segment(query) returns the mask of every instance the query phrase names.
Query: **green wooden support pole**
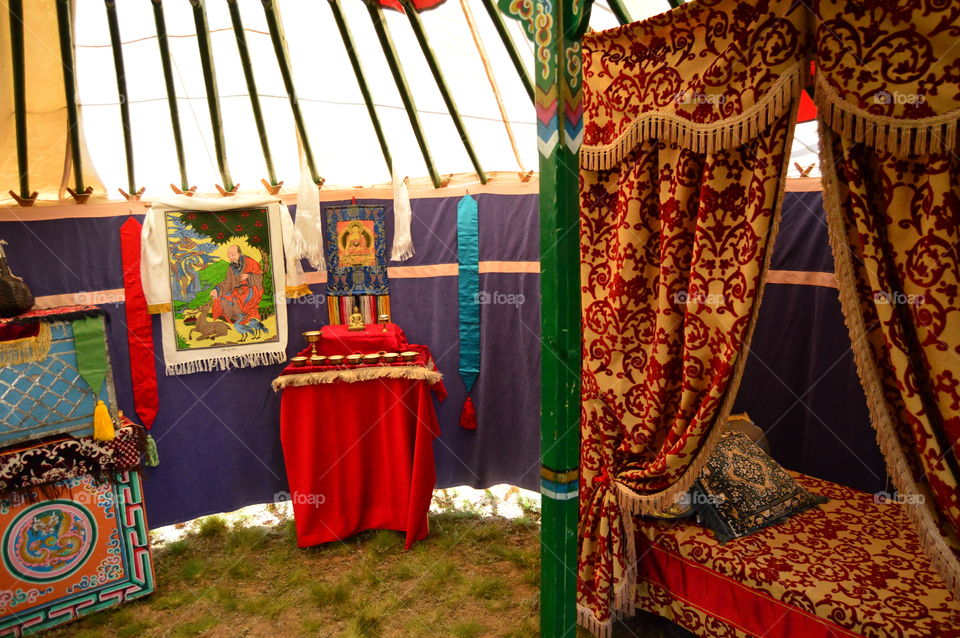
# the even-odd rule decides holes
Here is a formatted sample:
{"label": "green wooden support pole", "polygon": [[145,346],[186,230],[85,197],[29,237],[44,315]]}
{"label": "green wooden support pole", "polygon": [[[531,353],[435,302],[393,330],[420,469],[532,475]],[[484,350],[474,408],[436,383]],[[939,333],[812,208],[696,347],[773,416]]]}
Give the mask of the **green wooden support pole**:
{"label": "green wooden support pole", "polygon": [[670,4],[671,8],[676,8],[683,4],[684,4],[685,0],[668,0],[669,5]]}
{"label": "green wooden support pole", "polygon": [[576,610],[579,480],[581,335],[580,314],[579,153],[583,135],[581,56],[580,41],[588,23],[591,0],[537,0],[526,16],[518,12],[526,10],[517,3],[502,0],[499,7],[512,17],[520,19],[536,47],[536,98],[538,143],[540,158],[541,347],[541,490],[542,497],[541,568],[541,637],[546,638],[574,638],[576,634]]}
{"label": "green wooden support pole", "polygon": [[488,179],[482,167],[470,140],[464,123],[443,75],[442,71],[430,45],[419,14],[410,0],[401,0],[404,11],[410,21],[411,27],[420,46],[446,106],[456,128],[461,140],[481,183],[486,184]]}
{"label": "green wooden support pole", "polygon": [[391,153],[384,133],[359,59],[357,55],[352,36],[338,0],[328,0],[349,59],[354,72],[372,124],[374,128],[388,171],[392,174],[393,170]]}
{"label": "green wooden support pole", "polygon": [[194,20],[209,112],[213,136],[216,158],[224,189],[228,192],[234,191],[235,187],[231,178],[226,155],[226,149],[220,107],[219,95],[216,83],[215,67],[211,51],[211,45],[207,20],[203,0],[189,0],[193,10]]}
{"label": "green wooden support pole", "polygon": [[511,37],[499,9],[493,0],[483,0],[484,6],[490,18],[493,23],[500,38],[531,101],[535,103],[535,95],[534,86],[520,53],[515,43]]}
{"label": "green wooden support pole", "polygon": [[106,10],[117,85],[125,154],[129,195],[137,193],[134,166],[133,145],[129,109],[123,52],[116,9],[116,0],[105,0]]}
{"label": "green wooden support pole", "polygon": [[250,57],[239,7],[237,0],[227,0],[228,7],[240,57],[242,70],[244,74],[256,126],[270,184],[275,187],[277,183],[275,171],[262,112],[259,96]]}
{"label": "green wooden support pole", "polygon": [[622,0],[607,0],[607,4],[617,19],[620,25],[629,24],[632,20],[629,11]]}
{"label": "green wooden support pole", "polygon": [[172,66],[165,18],[163,9],[162,0],[152,0],[160,56],[166,90],[168,107],[170,114],[173,135],[180,177],[181,189],[186,192],[190,187],[186,169],[185,154]]}
{"label": "green wooden support pole", "polygon": [[80,130],[75,70],[71,0],[56,0],[59,38],[68,121],[68,134],[75,187],[74,198],[77,194],[89,196],[92,191],[85,188],[83,178],[80,142]]}
{"label": "green wooden support pole", "polygon": [[364,0],[366,4],[387,62],[395,82],[433,184],[436,189],[441,187],[441,179],[435,168],[432,158],[422,127],[417,110],[404,73],[399,62],[398,55],[390,34],[382,8],[378,0]]}
{"label": "green wooden support pole", "polygon": [[306,159],[308,169],[314,182],[319,184],[321,180],[315,164],[314,157],[305,126],[292,77],[291,68],[281,29],[278,10],[273,0],[262,0],[265,16],[281,75]]}
{"label": "green wooden support pole", "polygon": [[13,84],[15,125],[20,197],[26,200],[31,199],[31,193],[29,189],[29,173],[26,105],[23,5],[22,0],[9,0],[9,20]]}

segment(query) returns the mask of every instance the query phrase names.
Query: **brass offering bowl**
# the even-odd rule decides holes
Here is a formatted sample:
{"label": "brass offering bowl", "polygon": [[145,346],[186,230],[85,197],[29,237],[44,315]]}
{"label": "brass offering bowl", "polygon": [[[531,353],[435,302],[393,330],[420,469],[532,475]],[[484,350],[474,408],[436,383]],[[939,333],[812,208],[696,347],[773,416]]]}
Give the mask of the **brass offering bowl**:
{"label": "brass offering bowl", "polygon": [[311,355],[316,355],[318,354],[316,346],[320,339],[322,334],[322,330],[315,330],[311,331],[306,331],[302,333],[305,339],[310,346]]}
{"label": "brass offering bowl", "polygon": [[385,352],[380,355],[382,363],[389,364],[396,363],[399,357],[399,354],[395,352]]}
{"label": "brass offering bowl", "polygon": [[291,364],[295,367],[302,367],[307,364],[308,358],[304,356],[297,356],[290,359]]}
{"label": "brass offering bowl", "polygon": [[363,358],[363,354],[352,354],[346,356],[346,361],[347,365],[357,365],[361,363]]}
{"label": "brass offering bowl", "polygon": [[363,364],[376,364],[380,362],[381,356],[379,353],[368,354],[364,355],[363,360]]}
{"label": "brass offering bowl", "polygon": [[419,353],[415,351],[405,351],[400,353],[401,359],[405,362],[413,362],[416,358]]}
{"label": "brass offering bowl", "polygon": [[345,357],[342,355],[332,355],[327,357],[327,364],[332,365],[343,365]]}
{"label": "brass offering bowl", "polygon": [[311,366],[319,366],[323,365],[326,361],[327,357],[323,355],[312,355],[309,360]]}

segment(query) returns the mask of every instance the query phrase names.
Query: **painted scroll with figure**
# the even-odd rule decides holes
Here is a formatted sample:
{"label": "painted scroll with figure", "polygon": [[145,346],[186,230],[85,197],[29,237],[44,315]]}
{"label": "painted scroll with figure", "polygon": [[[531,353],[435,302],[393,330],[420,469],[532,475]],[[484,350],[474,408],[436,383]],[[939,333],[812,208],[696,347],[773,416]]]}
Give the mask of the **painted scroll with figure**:
{"label": "painted scroll with figure", "polygon": [[327,288],[328,294],[335,296],[358,295],[388,295],[389,283],[387,277],[384,211],[383,206],[349,205],[326,208],[328,273]]}
{"label": "painted scroll with figure", "polygon": [[178,374],[280,362],[284,359],[281,330],[285,330],[284,303],[276,288],[283,286],[284,268],[282,249],[276,250],[278,231],[266,207],[218,211],[168,211],[164,213],[171,305],[171,311],[164,319],[164,349],[168,373]]}

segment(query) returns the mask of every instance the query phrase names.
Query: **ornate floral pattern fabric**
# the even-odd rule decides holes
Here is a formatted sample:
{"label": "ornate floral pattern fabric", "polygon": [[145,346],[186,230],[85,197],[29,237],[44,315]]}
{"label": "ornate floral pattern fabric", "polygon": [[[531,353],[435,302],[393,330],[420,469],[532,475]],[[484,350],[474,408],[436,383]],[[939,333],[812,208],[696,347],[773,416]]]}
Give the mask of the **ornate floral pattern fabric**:
{"label": "ornate floral pattern fabric", "polygon": [[7,498],[14,494],[24,495],[35,488],[42,488],[64,480],[77,478],[87,474],[100,478],[112,478],[114,473],[135,469],[140,465],[143,452],[143,430],[124,417],[115,438],[109,441],[98,441],[90,437],[76,438],[69,436],[40,445],[7,451],[0,456],[0,494]]}
{"label": "ornate floral pattern fabric", "polygon": [[960,113],[960,51],[956,46],[960,5],[927,0],[911,3],[821,3],[817,4],[817,90],[820,112],[822,165],[825,170],[825,201],[842,303],[857,364],[880,445],[898,491],[910,497],[908,510],[932,563],[955,593],[960,592],[960,373],[960,183],[956,126]]}
{"label": "ornate floral pattern fabric", "polygon": [[738,355],[748,341],[776,218],[784,139],[789,133],[795,96],[808,60],[817,62],[816,95],[823,134],[825,193],[844,309],[877,434],[900,492],[913,495],[917,505],[908,508],[930,561],[955,592],[960,584],[960,385],[954,372],[960,352],[960,194],[956,156],[960,63],[958,5],[935,0],[907,3],[817,1],[808,5],[770,0],[703,0],[642,22],[584,38],[585,137],[581,157],[583,327],[584,332],[582,477],[578,599],[581,622],[600,634],[608,632],[613,611],[632,611],[633,556],[629,521],[620,512],[654,508],[690,484],[716,436],[713,426],[737,386]]}
{"label": "ornate floral pattern fabric", "polygon": [[578,588],[579,620],[598,634],[609,634],[613,614],[633,612],[634,556],[627,512],[650,511],[669,505],[669,499],[690,487],[719,435],[714,423],[728,415],[745,358],[740,356],[749,340],[778,216],[786,154],[805,44],[803,24],[808,14],[786,2],[725,2],[694,3],[651,20],[588,36],[584,42],[586,145],[581,154],[581,269],[583,334],[580,553]]}
{"label": "ornate floral pattern fabric", "polygon": [[669,618],[701,637],[742,638],[759,635],[771,638],[826,638],[832,636],[897,636],[903,638],[960,637],[960,601],[951,595],[924,554],[920,539],[908,521],[901,504],[798,473],[790,473],[805,489],[830,497],[828,503],[797,515],[780,524],[722,545],[706,529],[687,520],[676,523],[636,517],[639,570],[636,607]]}

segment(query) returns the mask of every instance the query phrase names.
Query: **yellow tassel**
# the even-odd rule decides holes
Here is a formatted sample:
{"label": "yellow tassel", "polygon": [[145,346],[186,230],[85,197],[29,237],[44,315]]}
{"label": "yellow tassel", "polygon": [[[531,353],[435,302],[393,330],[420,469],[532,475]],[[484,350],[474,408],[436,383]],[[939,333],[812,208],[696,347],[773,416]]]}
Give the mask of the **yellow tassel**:
{"label": "yellow tassel", "polygon": [[108,410],[105,404],[102,400],[98,400],[94,412],[93,424],[94,428],[94,440],[108,441],[115,439],[115,431],[113,423]]}

